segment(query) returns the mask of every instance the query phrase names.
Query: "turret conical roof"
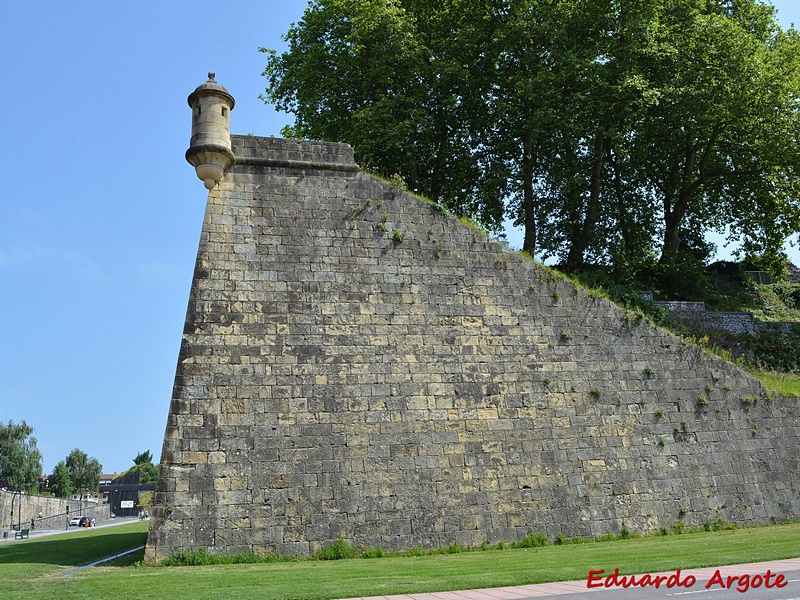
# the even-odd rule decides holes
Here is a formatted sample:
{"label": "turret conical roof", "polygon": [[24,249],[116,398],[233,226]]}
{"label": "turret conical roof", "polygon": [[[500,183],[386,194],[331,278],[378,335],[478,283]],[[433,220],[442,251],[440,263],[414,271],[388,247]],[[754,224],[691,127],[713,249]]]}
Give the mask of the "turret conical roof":
{"label": "turret conical roof", "polygon": [[215,72],[209,72],[208,74],[209,80],[199,86],[188,96],[187,100],[190,107],[194,105],[195,98],[199,95],[217,95],[225,99],[229,102],[231,110],[234,107],[235,101],[232,95],[228,92],[226,88],[215,81]]}

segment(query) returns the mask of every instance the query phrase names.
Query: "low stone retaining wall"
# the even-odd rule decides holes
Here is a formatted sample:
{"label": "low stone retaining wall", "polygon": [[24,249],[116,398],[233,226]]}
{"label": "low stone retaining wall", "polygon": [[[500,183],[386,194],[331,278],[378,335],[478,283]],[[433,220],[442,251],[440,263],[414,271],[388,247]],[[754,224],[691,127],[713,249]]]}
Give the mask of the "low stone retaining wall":
{"label": "low stone retaining wall", "polygon": [[[655,305],[665,310],[671,320],[678,324],[727,332],[736,335],[752,334],[770,331],[779,331],[788,332],[791,328],[800,326],[798,322],[757,322],[752,312],[743,312],[707,311],[704,302],[684,301],[654,301]],[[653,295],[651,291],[641,291],[641,297],[647,300],[653,300]]]}
{"label": "low stone retaining wall", "polygon": [[6,530],[30,527],[31,519],[34,519],[36,528],[52,528],[67,526],[68,522],[72,517],[84,515],[93,517],[98,521],[108,520],[110,514],[109,505],[77,500],[19,494],[8,491],[0,491],[0,529]]}
{"label": "low stone retaining wall", "polygon": [[707,311],[703,302],[684,302],[674,301],[670,302],[658,301],[653,303],[662,308],[667,312],[670,319],[678,323],[698,327],[702,329],[715,329],[738,335],[755,333],[757,327],[753,314],[749,312],[727,312]]}

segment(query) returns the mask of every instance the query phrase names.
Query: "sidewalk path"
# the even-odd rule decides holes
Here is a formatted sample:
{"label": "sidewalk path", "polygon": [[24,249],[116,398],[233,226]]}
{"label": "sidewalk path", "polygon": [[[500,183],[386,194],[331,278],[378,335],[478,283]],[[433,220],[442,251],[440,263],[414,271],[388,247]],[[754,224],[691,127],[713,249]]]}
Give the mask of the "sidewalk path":
{"label": "sidewalk path", "polygon": [[[576,581],[558,582],[461,591],[440,592],[353,598],[345,600],[518,600],[530,598],[540,598],[578,593],[609,591],[606,587],[587,588],[587,579]],[[800,571],[800,558],[764,562],[681,570],[681,576],[693,575],[696,579],[699,587],[711,578],[718,569],[723,578],[749,573],[753,576],[757,573],[764,574],[768,568],[773,573],[785,573],[789,571]],[[674,571],[657,574],[667,576],[672,575]]]}

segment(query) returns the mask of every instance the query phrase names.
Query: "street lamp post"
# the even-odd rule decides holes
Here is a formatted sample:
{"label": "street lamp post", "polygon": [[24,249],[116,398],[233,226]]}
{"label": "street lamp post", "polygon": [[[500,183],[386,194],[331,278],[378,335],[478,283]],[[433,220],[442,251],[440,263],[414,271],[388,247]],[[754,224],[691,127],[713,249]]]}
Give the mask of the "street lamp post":
{"label": "street lamp post", "polygon": [[[14,500],[20,493],[19,491],[15,491],[12,495],[11,511],[10,515],[9,526],[10,529],[15,529],[13,528],[14,512]],[[18,512],[20,509],[18,505],[18,507]]]}
{"label": "street lamp post", "polygon": [[[22,496],[24,492],[21,488],[14,494],[18,496],[17,509],[17,516],[18,520],[17,531],[22,531],[21,523],[22,505]],[[13,503],[13,497],[12,500]]]}
{"label": "street lamp post", "polygon": [[21,531],[22,496],[25,488],[30,488],[33,484],[25,484],[22,489],[15,491],[12,496],[11,511],[9,526],[12,529],[14,529],[13,525],[14,511],[14,498],[17,497],[19,498],[17,502],[17,518],[18,522],[17,527],[17,531]]}

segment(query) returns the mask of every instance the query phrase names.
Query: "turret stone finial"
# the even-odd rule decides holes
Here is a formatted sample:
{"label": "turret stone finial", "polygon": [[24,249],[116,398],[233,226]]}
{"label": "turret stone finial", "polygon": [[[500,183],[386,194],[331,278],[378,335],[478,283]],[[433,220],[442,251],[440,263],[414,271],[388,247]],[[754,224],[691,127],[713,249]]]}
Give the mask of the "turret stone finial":
{"label": "turret stone finial", "polygon": [[197,175],[203,181],[206,188],[210,190],[214,188],[224,175],[225,169],[233,163],[235,159],[231,150],[230,129],[230,111],[234,108],[235,100],[225,88],[215,81],[215,72],[208,72],[209,80],[195,89],[187,99],[193,113],[190,146],[186,153],[186,160],[195,167]]}

